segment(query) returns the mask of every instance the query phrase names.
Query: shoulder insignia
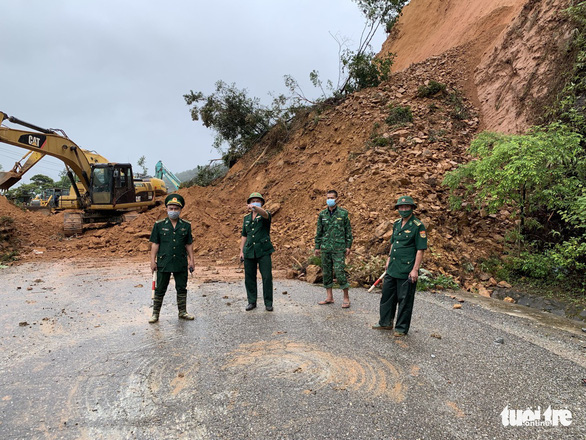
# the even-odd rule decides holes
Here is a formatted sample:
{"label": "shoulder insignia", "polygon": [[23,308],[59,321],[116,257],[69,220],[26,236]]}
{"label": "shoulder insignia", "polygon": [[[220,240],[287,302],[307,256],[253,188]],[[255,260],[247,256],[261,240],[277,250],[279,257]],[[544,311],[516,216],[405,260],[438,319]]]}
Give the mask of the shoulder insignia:
{"label": "shoulder insignia", "polygon": [[412,221],[416,224],[414,225],[421,226],[422,224],[421,222],[417,220],[414,220]]}
{"label": "shoulder insignia", "polygon": [[398,218],[400,219],[395,220],[395,223],[401,222],[402,220],[402,218]]}
{"label": "shoulder insignia", "polygon": [[184,222],[185,222],[185,223],[190,225],[191,223],[191,222],[184,219],[179,219]]}
{"label": "shoulder insignia", "polygon": [[158,224],[165,221],[167,219],[163,219],[156,221],[155,224]]}

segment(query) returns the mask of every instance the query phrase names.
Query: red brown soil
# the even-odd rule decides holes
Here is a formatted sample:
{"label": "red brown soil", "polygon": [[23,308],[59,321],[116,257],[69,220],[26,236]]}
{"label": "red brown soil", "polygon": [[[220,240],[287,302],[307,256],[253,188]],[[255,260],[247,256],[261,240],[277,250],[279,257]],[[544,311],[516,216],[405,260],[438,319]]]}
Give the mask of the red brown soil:
{"label": "red brown soil", "polygon": [[[272,236],[276,249],[274,260],[277,267],[285,268],[306,260],[312,253],[317,212],[324,208],[326,191],[334,187],[340,194],[340,205],[349,210],[355,238],[353,261],[387,253],[390,223],[397,217],[393,207],[399,195],[411,194],[419,205],[417,215],[427,225],[429,241],[424,267],[436,273],[450,274],[462,283],[478,271],[480,260],[502,253],[505,232],[512,227],[507,210],[487,217],[483,212],[454,212],[449,209],[447,188],[441,184],[445,173],[470,160],[466,151],[474,135],[484,127],[509,131],[522,130],[535,116],[535,106],[557,87],[551,76],[562,66],[567,25],[559,12],[565,1],[412,0],[399,21],[397,29],[383,48],[399,54],[395,66],[399,69],[388,83],[352,95],[340,104],[299,120],[286,143],[273,142],[269,136],[233,167],[225,178],[213,186],[188,188],[180,191],[187,201],[182,217],[192,222],[197,256],[223,264],[237,264],[241,224],[247,196],[254,191],[263,192],[274,215]],[[154,221],[165,216],[165,208],[159,207],[141,215],[132,222],[106,229],[87,230],[83,237],[57,241],[61,218],[48,219],[10,209],[22,231],[24,259],[30,257],[34,245],[48,248],[43,257],[86,256],[138,257],[148,261],[148,238]],[[416,91],[432,79],[447,84],[449,92],[463,89],[469,114],[463,121],[453,117],[454,107],[441,97],[419,98]],[[413,123],[390,128],[385,122],[390,104],[412,107]],[[377,123],[377,136],[392,139],[391,147],[373,147],[369,144]],[[554,27],[560,39],[556,47],[546,44]],[[539,50],[540,41],[550,50],[546,57]],[[522,98],[518,92],[523,86],[528,90]],[[3,200],[2,211],[9,209]]]}
{"label": "red brown soil", "polygon": [[511,133],[519,133],[536,123],[545,106],[550,105],[564,78],[568,62],[568,50],[573,28],[564,11],[570,4],[569,0],[413,0],[404,8],[404,12],[391,36],[384,44],[381,52],[397,54],[393,68],[397,71],[453,48],[466,47],[465,58],[468,80],[465,86],[466,93],[480,109],[483,127],[490,130]]}

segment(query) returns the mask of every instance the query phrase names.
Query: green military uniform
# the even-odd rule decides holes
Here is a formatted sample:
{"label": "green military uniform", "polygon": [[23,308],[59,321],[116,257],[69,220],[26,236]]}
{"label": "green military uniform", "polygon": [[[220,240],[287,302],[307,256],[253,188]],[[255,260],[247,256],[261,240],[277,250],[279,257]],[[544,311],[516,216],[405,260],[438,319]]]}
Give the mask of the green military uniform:
{"label": "green military uniform", "polygon": [[[174,278],[177,295],[177,305],[180,316],[186,313],[188,272],[188,258],[186,246],[193,243],[192,231],[190,222],[178,217],[175,229],[170,219],[166,218],[155,223],[150,236],[150,242],[160,245],[157,254],[157,279],[152,313],[158,317],[172,272]],[[184,203],[182,196],[173,195],[179,200],[175,202],[167,197],[166,204],[176,204],[183,207]]]}
{"label": "green military uniform", "polygon": [[[273,287],[271,254],[275,251],[270,239],[270,229],[272,218],[271,213],[267,211],[268,219],[263,218],[260,214],[256,214],[254,220],[252,211],[244,217],[241,235],[247,238],[243,249],[245,278],[245,285],[249,304],[256,304],[257,298],[257,284],[256,277],[258,268],[261,274],[263,289],[263,296],[265,307],[272,307],[273,299]],[[259,193],[257,197],[264,200]],[[250,198],[251,198],[258,193],[253,193]]]}
{"label": "green military uniform", "polygon": [[[395,329],[397,333],[407,334],[409,330],[416,287],[416,282],[412,283],[409,278],[409,274],[413,269],[417,251],[427,249],[426,229],[422,222],[412,215],[403,227],[402,223],[404,219],[400,218],[394,222],[391,240],[391,249],[389,257],[389,264],[384,279],[383,290],[380,305],[380,315],[379,326],[384,327],[392,327],[396,310],[398,305],[397,318]],[[411,197],[400,197],[396,207],[402,204],[410,204],[416,207]]]}
{"label": "green military uniform", "polygon": [[323,278],[324,288],[331,288],[333,285],[333,278],[334,272],[341,289],[345,289],[349,288],[345,270],[345,255],[346,249],[350,249],[352,245],[353,239],[348,211],[336,205],[332,211],[328,208],[321,211],[318,216],[317,227],[315,238],[315,248],[321,251]]}

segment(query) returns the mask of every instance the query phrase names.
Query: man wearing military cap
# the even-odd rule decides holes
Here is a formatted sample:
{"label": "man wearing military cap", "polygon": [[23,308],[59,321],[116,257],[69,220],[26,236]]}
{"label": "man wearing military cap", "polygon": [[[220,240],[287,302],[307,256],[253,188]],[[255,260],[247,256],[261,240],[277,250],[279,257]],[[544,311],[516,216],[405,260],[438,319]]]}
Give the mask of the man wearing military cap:
{"label": "man wearing military cap", "polygon": [[380,319],[378,325],[374,325],[372,329],[385,330],[392,330],[395,313],[397,313],[394,336],[399,337],[407,335],[410,325],[419,270],[427,244],[426,229],[422,222],[415,217],[412,212],[418,207],[410,196],[400,196],[395,206],[401,217],[394,222],[390,253],[386,263],[386,271],[380,304]]}
{"label": "man wearing military cap", "polygon": [[256,308],[257,296],[257,267],[261,274],[262,280],[264,305],[267,311],[273,311],[273,294],[272,263],[271,254],[275,251],[270,239],[270,229],[272,218],[271,213],[263,208],[265,201],[262,195],[254,191],[247,200],[247,209],[251,212],[244,217],[241,235],[240,258],[244,263],[245,283],[248,303],[246,311]]}
{"label": "man wearing military cap", "polygon": [[186,311],[188,270],[194,271],[193,239],[190,222],[180,218],[180,213],[185,204],[184,198],[178,194],[169,194],[164,201],[167,209],[167,218],[157,221],[154,226],[150,237],[151,247],[151,271],[157,271],[157,278],[153,308],[153,314],[148,323],[154,323],[158,321],[163,301],[172,273],[174,278],[177,296],[178,315],[180,319],[193,320],[194,316]]}

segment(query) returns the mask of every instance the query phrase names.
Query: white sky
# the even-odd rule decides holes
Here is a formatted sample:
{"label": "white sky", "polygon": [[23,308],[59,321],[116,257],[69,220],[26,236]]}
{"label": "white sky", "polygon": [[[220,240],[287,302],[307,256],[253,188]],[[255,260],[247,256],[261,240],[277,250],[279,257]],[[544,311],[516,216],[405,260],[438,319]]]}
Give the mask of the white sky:
{"label": "white sky", "polygon": [[[153,174],[155,162],[162,160],[169,169],[177,173],[206,163],[221,154],[211,147],[215,133],[192,119],[182,96],[190,90],[212,93],[217,80],[234,83],[266,103],[270,102],[269,92],[286,93],[283,76],[290,73],[301,83],[307,95],[315,97],[320,94],[309,83],[309,72],[316,68],[323,80],[338,78],[338,45],[328,32],[349,38],[354,50],[363,29],[364,19],[355,3],[350,0],[226,0],[204,1],[174,0],[161,1],[143,0],[18,0],[3,2],[0,25],[2,31],[0,109],[10,115],[45,128],[60,128],[82,148],[95,150],[113,162],[131,162],[135,168],[140,155],[146,156],[149,172]],[[0,142],[0,163],[6,172],[27,151]],[[55,158],[46,157],[27,173],[27,177],[40,173],[56,178],[63,165]],[[373,50],[378,53],[386,35],[381,30],[373,42]]]}

